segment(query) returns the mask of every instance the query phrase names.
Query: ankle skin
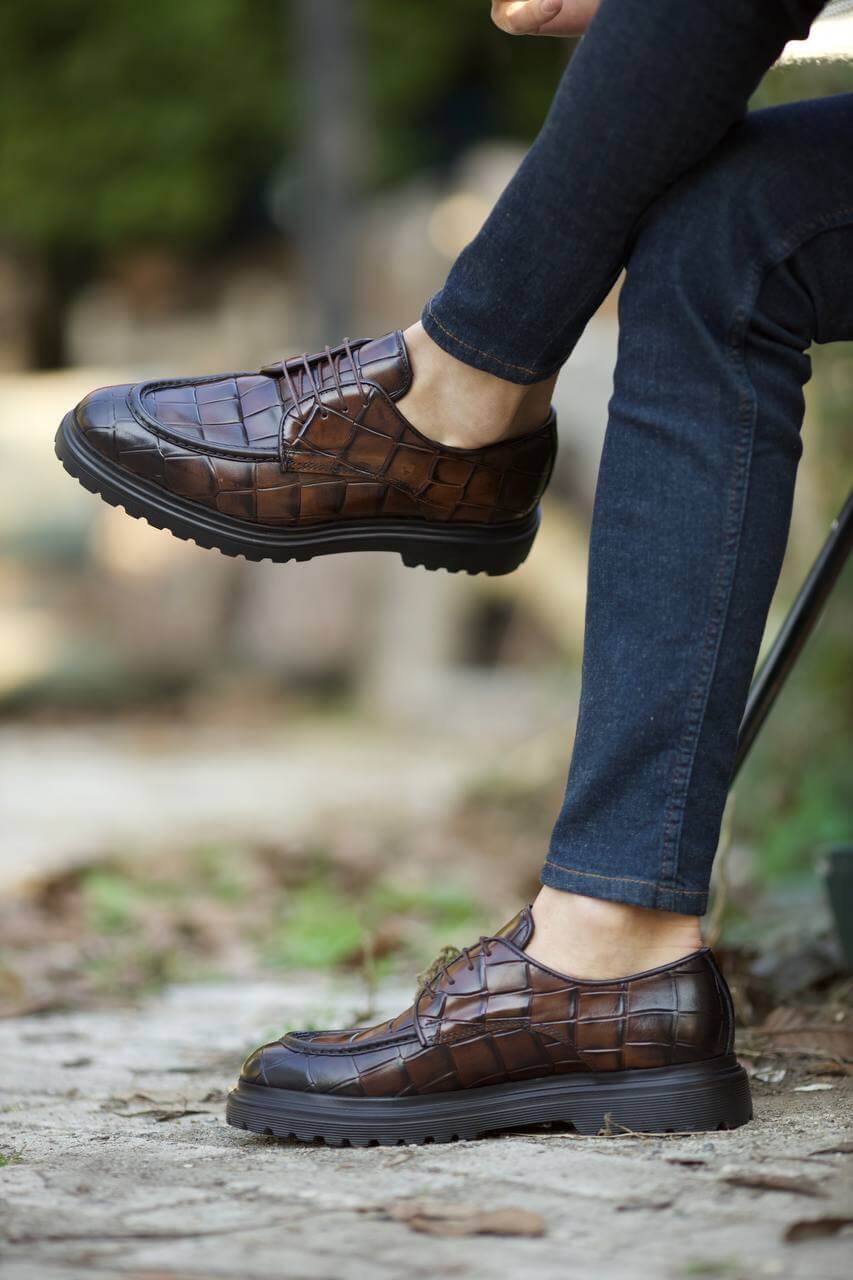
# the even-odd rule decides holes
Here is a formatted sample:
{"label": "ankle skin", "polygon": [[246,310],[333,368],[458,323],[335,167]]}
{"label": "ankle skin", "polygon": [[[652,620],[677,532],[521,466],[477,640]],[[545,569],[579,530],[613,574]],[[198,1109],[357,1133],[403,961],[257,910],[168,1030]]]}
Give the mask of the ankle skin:
{"label": "ankle skin", "polygon": [[405,331],[413,377],[411,388],[399,403],[402,412],[424,435],[445,445],[466,449],[480,448],[536,429],[548,419],[556,376],[531,386],[509,382],[462,363],[436,345],[418,322]]}
{"label": "ankle skin", "polygon": [[603,980],[618,978],[673,963],[701,947],[702,941],[698,917],[688,916],[568,893],[543,886],[533,905],[535,932],[526,950],[531,958],[561,973],[580,978]]}

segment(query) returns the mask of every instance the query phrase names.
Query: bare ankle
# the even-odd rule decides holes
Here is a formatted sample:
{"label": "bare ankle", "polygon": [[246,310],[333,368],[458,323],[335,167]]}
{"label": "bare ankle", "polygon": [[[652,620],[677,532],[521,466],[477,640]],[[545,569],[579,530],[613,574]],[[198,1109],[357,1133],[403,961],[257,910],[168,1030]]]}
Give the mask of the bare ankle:
{"label": "bare ankle", "polygon": [[698,918],[568,893],[543,886],[533,906],[535,933],[527,949],[532,958],[560,972],[583,978],[605,979],[621,977],[674,962],[700,947],[702,943]]}
{"label": "bare ankle", "polygon": [[432,341],[419,322],[405,331],[413,375],[412,386],[401,402],[401,410],[417,428],[430,438],[450,446],[469,449],[482,447],[535,429],[546,421],[556,377],[533,385],[522,385],[506,381],[465,364],[445,352]]}

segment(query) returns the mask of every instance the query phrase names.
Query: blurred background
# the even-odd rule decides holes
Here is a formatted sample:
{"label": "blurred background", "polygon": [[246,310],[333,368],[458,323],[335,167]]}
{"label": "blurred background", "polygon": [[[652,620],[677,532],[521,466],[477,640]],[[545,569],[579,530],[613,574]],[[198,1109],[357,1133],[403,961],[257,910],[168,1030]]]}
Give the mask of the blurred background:
{"label": "blurred background", "polygon": [[[507,38],[491,28],[486,0],[406,0],[18,0],[0,11],[0,998],[12,1013],[135,996],[164,981],[312,967],[350,970],[364,980],[367,1005],[379,975],[416,972],[443,942],[464,942],[503,920],[532,892],[563,787],[577,706],[588,527],[617,339],[613,297],[593,320],[557,390],[562,450],[543,531],[527,564],[506,581],[404,570],[394,556],[347,556],[284,566],[249,564],[199,550],[105,506],[67,478],[53,456],[52,437],[63,412],[94,386],[151,376],[245,369],[325,343],[409,325],[479,225],[537,130],[572,44]],[[820,869],[826,849],[849,838],[850,689],[843,648],[852,613],[849,571],[742,774],[720,857],[713,926],[739,969],[742,1012],[761,1016],[782,991],[827,990],[843,970]],[[791,544],[767,635],[771,637],[846,494],[853,399],[853,350],[843,345],[815,350]],[[762,86],[757,104],[853,89],[851,66],[775,69]]]}

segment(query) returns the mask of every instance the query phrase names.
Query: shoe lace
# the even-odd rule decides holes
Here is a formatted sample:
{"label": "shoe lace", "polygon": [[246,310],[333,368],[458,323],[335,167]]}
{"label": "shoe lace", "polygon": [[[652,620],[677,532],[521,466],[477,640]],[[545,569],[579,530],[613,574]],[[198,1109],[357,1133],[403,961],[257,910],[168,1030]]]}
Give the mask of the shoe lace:
{"label": "shoe lace", "polygon": [[[315,370],[320,371],[325,365],[331,372],[334,385],[342,407],[346,410],[346,401],[341,373],[341,365],[345,357],[348,361],[364,406],[368,404],[369,394],[354,355],[350,338],[345,338],[339,349],[333,350],[328,344],[322,353],[316,356],[303,355],[282,360],[276,365],[267,367],[261,372],[269,372],[283,377],[293,406],[292,412],[301,425],[305,425],[312,410],[303,411],[301,401],[307,389],[322,417],[326,418],[330,415],[321,397],[324,389],[322,372],[319,382],[315,376]],[[294,374],[299,376],[298,390]]]}
{"label": "shoe lace", "polygon": [[444,946],[430,965],[417,979],[416,1002],[427,990],[431,995],[436,996],[435,984],[440,980],[446,980],[449,986],[455,985],[456,979],[449,974],[449,967],[464,956],[467,969],[471,971],[475,969],[473,954],[479,950],[487,957],[491,956],[490,944],[496,940],[493,936],[482,935],[476,945],[460,948],[449,945]]}
{"label": "shoe lace", "polygon": [[433,996],[437,995],[435,985],[439,979],[445,979],[450,986],[455,985],[455,979],[448,972],[450,966],[464,956],[468,970],[474,970],[473,952],[480,950],[486,957],[491,955],[490,943],[498,941],[496,937],[485,935],[480,938],[475,946],[457,948],[448,945],[443,947],[428,969],[418,977],[418,984],[413,1003],[413,1022],[417,1037],[422,1047],[427,1048],[429,1043],[421,1023],[419,1005],[421,997],[428,992]]}

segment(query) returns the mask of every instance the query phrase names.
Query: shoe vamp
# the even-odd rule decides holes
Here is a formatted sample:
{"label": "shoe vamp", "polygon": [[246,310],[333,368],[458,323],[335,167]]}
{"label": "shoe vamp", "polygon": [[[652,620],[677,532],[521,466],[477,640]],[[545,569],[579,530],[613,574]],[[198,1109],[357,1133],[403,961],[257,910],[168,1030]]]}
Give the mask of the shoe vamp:
{"label": "shoe vamp", "polygon": [[172,435],[194,444],[238,450],[243,449],[277,456],[279,449],[279,435],[284,412],[277,381],[264,375],[229,375],[201,381],[155,384],[143,391],[141,398],[144,409],[158,424]]}

